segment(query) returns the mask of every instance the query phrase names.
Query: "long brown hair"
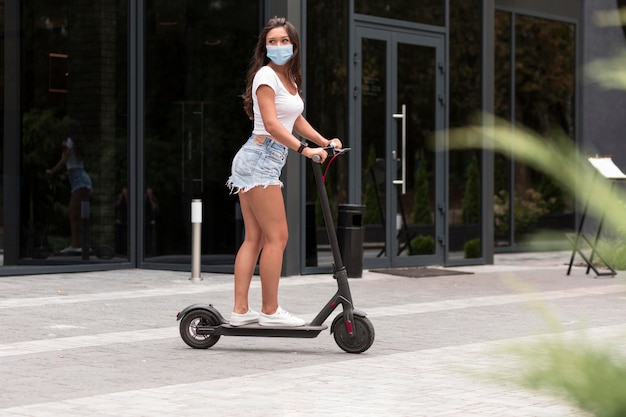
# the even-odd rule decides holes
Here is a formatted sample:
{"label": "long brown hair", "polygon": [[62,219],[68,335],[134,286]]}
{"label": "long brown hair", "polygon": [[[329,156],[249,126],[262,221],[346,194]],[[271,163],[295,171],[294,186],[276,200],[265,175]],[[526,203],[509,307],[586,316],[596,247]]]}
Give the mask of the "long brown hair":
{"label": "long brown hair", "polygon": [[289,78],[296,84],[299,93],[301,94],[301,85],[302,81],[300,55],[300,41],[298,33],[294,25],[292,24],[283,17],[272,17],[268,22],[259,35],[258,41],[251,59],[246,78],[246,89],[242,97],[243,99],[244,109],[251,120],[253,119],[253,111],[252,88],[253,80],[255,75],[260,68],[268,64],[270,60],[267,56],[266,40],[268,32],[274,28],[281,27],[285,28],[293,46],[293,56],[287,64]]}

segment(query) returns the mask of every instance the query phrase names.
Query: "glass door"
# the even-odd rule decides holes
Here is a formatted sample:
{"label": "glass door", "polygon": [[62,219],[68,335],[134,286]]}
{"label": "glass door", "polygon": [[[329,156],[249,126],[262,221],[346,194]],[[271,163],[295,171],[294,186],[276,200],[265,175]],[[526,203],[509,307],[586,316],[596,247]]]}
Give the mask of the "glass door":
{"label": "glass door", "polygon": [[442,140],[444,123],[444,85],[443,38],[438,35],[427,35],[368,28],[357,28],[356,82],[360,89],[357,99],[357,140],[360,139],[362,175],[361,200],[365,208],[363,219],[365,230],[364,265],[369,266],[402,266],[443,263],[446,238],[444,225],[445,213]]}

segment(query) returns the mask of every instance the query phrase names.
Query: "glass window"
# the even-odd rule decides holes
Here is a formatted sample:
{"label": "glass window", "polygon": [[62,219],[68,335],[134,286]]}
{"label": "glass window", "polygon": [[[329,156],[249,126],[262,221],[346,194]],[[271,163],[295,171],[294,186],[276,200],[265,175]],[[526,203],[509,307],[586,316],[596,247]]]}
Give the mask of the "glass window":
{"label": "glass window", "polygon": [[127,260],[127,251],[115,251],[116,217],[115,201],[118,191],[127,179],[127,76],[127,8],[123,1],[105,0],[99,2],[59,0],[29,0],[21,2],[21,105],[22,109],[21,136],[20,234],[19,264],[65,264],[89,261],[104,262]]}
{"label": "glass window", "polygon": [[[512,87],[511,56],[512,13],[496,11],[495,28],[495,57],[494,86],[495,90],[494,105],[494,111],[495,115],[510,122],[512,117],[511,111],[512,101]],[[511,168],[512,170],[512,162],[509,154],[495,153],[494,158],[494,242],[496,247],[511,245],[511,233],[513,226],[511,213],[513,208],[511,191],[512,183]]]}
{"label": "glass window", "polygon": [[[328,137],[340,137],[345,147],[349,147],[346,122],[346,103],[347,67],[346,62],[347,52],[347,3],[330,0],[307,1],[307,25],[308,31],[305,38],[307,51],[306,73],[305,108],[307,119],[319,132]],[[328,243],[312,171],[307,162],[306,171],[307,178],[306,199],[306,267],[331,265],[331,253],[327,249]],[[346,202],[347,166],[347,158],[338,158],[331,167],[332,171],[328,177],[327,188],[331,204]]]}
{"label": "glass window", "polygon": [[[546,141],[555,140],[555,134],[575,140],[575,24],[526,15],[497,12],[496,17],[496,44],[495,48],[496,88],[495,102],[497,115],[520,124],[543,136]],[[511,158],[497,157],[496,162],[496,194],[494,204],[496,242],[502,245],[523,244],[527,237],[540,230],[572,230],[574,221],[573,212],[574,206],[573,197],[568,195],[547,176]],[[500,178],[497,169],[506,171]],[[510,49],[514,39],[515,49]]]}
{"label": "glass window", "polygon": [[[523,15],[516,15],[515,28],[515,121],[544,136],[546,141],[555,140],[554,134],[555,130],[573,140],[575,139],[574,97],[575,79],[575,26],[570,23]],[[573,225],[573,197],[565,194],[549,177],[520,164],[516,164],[515,173],[515,240],[521,242],[527,234],[542,229],[571,229]]]}
{"label": "glass window", "polygon": [[397,0],[391,1],[369,0],[355,0],[355,13],[407,21],[418,23],[441,26],[445,24],[444,18],[445,4],[445,0],[424,0],[417,2],[413,0]]}
{"label": "glass window", "polygon": [[[5,113],[5,98],[4,94],[5,90],[5,68],[4,64],[5,56],[5,22],[4,7],[0,7],[0,14],[0,84],[0,128],[3,133],[0,137],[0,172],[5,173],[4,167],[5,125],[4,127]],[[4,218],[5,209],[4,198],[4,182],[5,174],[0,179],[0,266],[4,264],[5,231],[4,228],[5,223]]]}
{"label": "glass window", "polygon": [[[365,231],[364,241],[371,250],[364,253],[365,258],[374,256],[379,257],[387,252],[386,236],[387,216],[386,198],[387,188],[387,177],[385,157],[387,151],[386,147],[387,129],[386,123],[388,90],[387,83],[389,76],[387,65],[388,40],[363,38],[361,42],[361,59],[362,63],[361,88],[361,155],[362,177],[361,202],[366,207],[362,220]],[[411,239],[407,232],[397,236],[404,238],[404,243]],[[411,72],[415,70],[413,66],[408,66]],[[400,210],[403,216],[406,211]],[[430,209],[428,202],[426,210]]]}
{"label": "glass window", "polygon": [[152,262],[189,265],[190,244],[191,240],[190,207],[192,198],[203,199],[202,248],[204,265],[226,266],[232,269],[235,253],[241,242],[241,221],[235,196],[230,196],[226,184],[233,156],[250,134],[252,126],[244,111],[241,96],[245,87],[245,75],[258,35],[259,1],[253,0],[223,2],[219,0],[175,2],[146,0],[145,42],[144,185],[144,260]]}
{"label": "glass window", "polygon": [[[450,69],[449,78],[450,88],[450,128],[467,126],[481,109],[482,99],[482,0],[451,0],[450,5]],[[482,182],[481,169],[482,165],[481,152],[477,150],[450,150],[449,155],[449,175],[448,179],[449,199],[448,221],[449,227],[449,259],[464,259],[481,257],[481,235],[482,225],[481,216]]]}

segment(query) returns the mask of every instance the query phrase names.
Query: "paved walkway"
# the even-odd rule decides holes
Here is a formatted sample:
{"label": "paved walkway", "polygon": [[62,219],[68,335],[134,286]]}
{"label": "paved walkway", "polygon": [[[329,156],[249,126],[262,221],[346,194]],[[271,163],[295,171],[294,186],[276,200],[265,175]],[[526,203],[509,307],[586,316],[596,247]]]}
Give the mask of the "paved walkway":
{"label": "paved walkway", "polygon": [[[376,341],[370,350],[358,356],[341,352],[327,330],[315,339],[223,338],[209,350],[191,350],[179,338],[175,313],[191,303],[210,302],[226,313],[232,304],[232,276],[206,273],[201,283],[192,283],[187,272],[132,270],[0,278],[0,416],[243,416],[471,416],[587,416],[560,399],[523,389],[505,377],[516,374],[522,366],[509,350],[555,333],[554,322],[560,334],[623,348],[626,335],[626,274],[620,273],[616,278],[594,278],[578,266],[566,277],[568,254],[496,255],[496,265],[455,268],[472,274],[415,279],[368,272],[360,279],[350,281],[357,308],[367,312],[376,329]],[[325,275],[284,278],[280,286],[283,307],[309,320],[334,291],[334,281]],[[251,305],[258,307],[261,287],[255,277],[251,294]]]}

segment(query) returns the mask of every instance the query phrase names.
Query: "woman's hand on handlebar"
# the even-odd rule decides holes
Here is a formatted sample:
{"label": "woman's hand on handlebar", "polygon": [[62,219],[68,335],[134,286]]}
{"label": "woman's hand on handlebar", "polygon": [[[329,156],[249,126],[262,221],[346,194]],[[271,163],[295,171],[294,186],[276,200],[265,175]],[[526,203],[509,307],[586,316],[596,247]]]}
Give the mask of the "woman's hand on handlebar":
{"label": "woman's hand on handlebar", "polygon": [[340,139],[338,138],[334,138],[329,140],[327,147],[332,147],[338,149],[342,149],[342,143]]}
{"label": "woman's hand on handlebar", "polygon": [[313,148],[309,147],[307,147],[302,152],[306,157],[311,159],[315,162],[319,163],[323,163],[327,157],[329,155],[328,154],[324,148],[318,147]]}
{"label": "woman's hand on handlebar", "polygon": [[334,153],[333,149],[338,150],[342,149],[343,146],[341,140],[337,138],[334,138],[329,140],[326,147],[318,147],[312,148],[308,147],[304,149],[302,153],[307,157],[318,163],[324,163],[329,154],[332,156]]}

